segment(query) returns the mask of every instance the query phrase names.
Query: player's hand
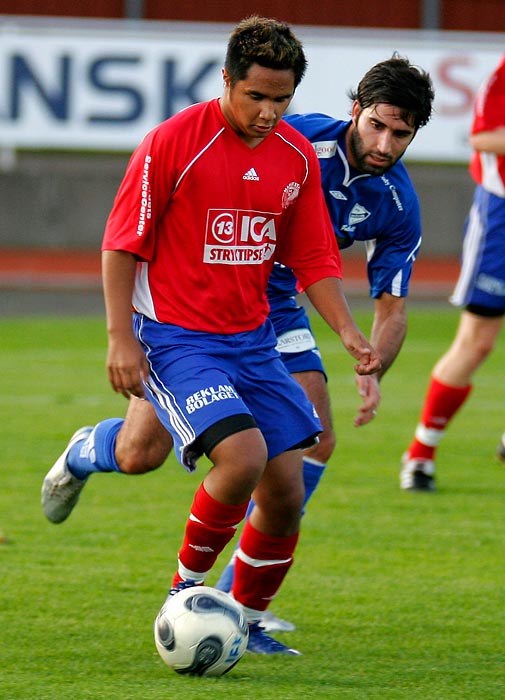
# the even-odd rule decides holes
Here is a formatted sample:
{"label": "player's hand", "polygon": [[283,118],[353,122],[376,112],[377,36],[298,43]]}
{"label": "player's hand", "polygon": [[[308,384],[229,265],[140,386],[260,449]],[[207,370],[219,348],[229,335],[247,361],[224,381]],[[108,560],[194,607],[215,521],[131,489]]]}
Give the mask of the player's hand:
{"label": "player's hand", "polygon": [[377,375],[362,376],[357,374],[355,379],[359,394],[362,398],[362,404],[358,409],[358,413],[354,420],[354,426],[357,427],[367,424],[375,418],[381,398],[381,394]]}
{"label": "player's hand", "polygon": [[359,362],[353,366],[357,374],[362,375],[366,375],[373,374],[380,371],[382,365],[380,356],[374,348],[370,344],[363,334],[354,327],[344,329],[340,331],[341,339],[347,351]]}
{"label": "player's hand", "polygon": [[358,360],[358,363],[354,365],[355,372],[360,375],[366,375],[373,374],[380,371],[382,363],[380,356],[376,350],[372,347],[367,339],[355,325],[353,322],[339,330],[340,336],[345,348],[354,358]]}
{"label": "player's hand", "polygon": [[359,363],[355,364],[354,368],[357,374],[362,375],[370,375],[380,371],[382,364],[381,359],[377,352],[372,347],[366,348],[359,348],[358,351],[359,354],[354,356],[359,359]]}
{"label": "player's hand", "polygon": [[139,343],[132,333],[131,337],[110,338],[107,359],[107,368],[109,380],[114,391],[128,398],[132,395],[141,398],[145,398],[145,393],[143,383],[149,375],[149,367],[145,356]]}

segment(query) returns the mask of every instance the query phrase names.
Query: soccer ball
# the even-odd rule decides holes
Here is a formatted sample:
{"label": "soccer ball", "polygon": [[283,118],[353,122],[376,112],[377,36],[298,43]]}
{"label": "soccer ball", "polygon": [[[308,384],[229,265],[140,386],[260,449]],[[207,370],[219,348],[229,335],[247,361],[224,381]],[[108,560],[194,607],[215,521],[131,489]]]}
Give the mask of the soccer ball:
{"label": "soccer ball", "polygon": [[206,586],[194,586],[179,591],[167,599],[154,622],[154,637],[158,652],[165,663],[180,674],[203,676],[221,676],[236,665],[246,651],[249,636],[248,625],[240,605],[225,592]]}

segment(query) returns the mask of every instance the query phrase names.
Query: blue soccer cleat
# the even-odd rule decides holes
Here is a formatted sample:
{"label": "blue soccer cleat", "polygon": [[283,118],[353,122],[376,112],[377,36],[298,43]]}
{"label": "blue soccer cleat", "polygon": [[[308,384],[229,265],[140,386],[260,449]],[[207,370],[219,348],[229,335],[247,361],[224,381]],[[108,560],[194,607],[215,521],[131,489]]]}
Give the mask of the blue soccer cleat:
{"label": "blue soccer cleat", "polygon": [[193,580],[189,579],[187,580],[181,581],[175,586],[171,588],[169,592],[168,597],[172,597],[173,596],[180,591],[189,588],[199,585]]}
{"label": "blue soccer cleat", "polygon": [[298,656],[302,653],[285,645],[271,637],[267,634],[259,621],[249,625],[249,637],[247,649],[251,653],[267,655],[272,655],[276,654]]}

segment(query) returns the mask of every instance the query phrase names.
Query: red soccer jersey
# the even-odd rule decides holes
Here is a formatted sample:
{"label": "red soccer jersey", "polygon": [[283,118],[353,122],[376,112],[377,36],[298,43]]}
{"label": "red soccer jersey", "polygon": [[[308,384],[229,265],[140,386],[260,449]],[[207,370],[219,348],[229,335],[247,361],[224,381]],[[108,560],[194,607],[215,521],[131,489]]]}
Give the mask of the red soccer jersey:
{"label": "red soccer jersey", "polygon": [[217,99],[187,108],[152,130],[133,154],[107,222],[102,249],[127,251],[140,258],[133,299],[134,308],[152,319],[194,330],[216,333],[234,333],[255,329],[266,319],[269,310],[266,292],[267,283],[275,259],[291,267],[304,288],[325,277],[341,277],[340,257],[322,193],[318,160],[310,143],[293,128],[281,121],[273,132],[253,149],[244,143],[224,119]]}
{"label": "red soccer jersey", "polygon": [[[480,88],[475,102],[474,117],[471,133],[474,134],[483,131],[491,131],[501,127],[505,127],[505,53],[499,66]],[[470,164],[470,172],[474,180],[490,192],[501,197],[505,197],[505,157],[487,152],[474,152]]]}

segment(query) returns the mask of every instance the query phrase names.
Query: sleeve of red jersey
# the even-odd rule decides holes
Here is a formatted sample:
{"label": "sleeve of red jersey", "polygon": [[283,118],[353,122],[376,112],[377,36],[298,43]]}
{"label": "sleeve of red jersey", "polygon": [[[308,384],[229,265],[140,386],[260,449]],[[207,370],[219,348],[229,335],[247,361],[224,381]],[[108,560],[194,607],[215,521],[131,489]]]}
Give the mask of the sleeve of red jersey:
{"label": "sleeve of red jersey", "polygon": [[277,252],[276,260],[292,268],[297,278],[301,291],[321,279],[329,277],[342,278],[342,266],[340,253],[322,191],[320,170],[316,155],[310,145],[309,168],[307,179],[300,189],[300,193],[290,212],[287,234],[283,238]]}
{"label": "sleeve of red jersey", "polygon": [[477,97],[477,102],[474,121],[472,125],[471,133],[475,134],[482,131],[491,131],[505,126],[505,62],[503,62],[493,74],[482,89],[484,93],[482,100],[484,100],[480,105]]}
{"label": "sleeve of red jersey", "polygon": [[159,126],[148,134],[132,155],[114,201],[112,209],[107,220],[101,250],[120,250],[129,252],[137,256],[140,260],[149,261],[154,257],[156,222],[163,212],[173,187],[170,146],[170,140]]}

